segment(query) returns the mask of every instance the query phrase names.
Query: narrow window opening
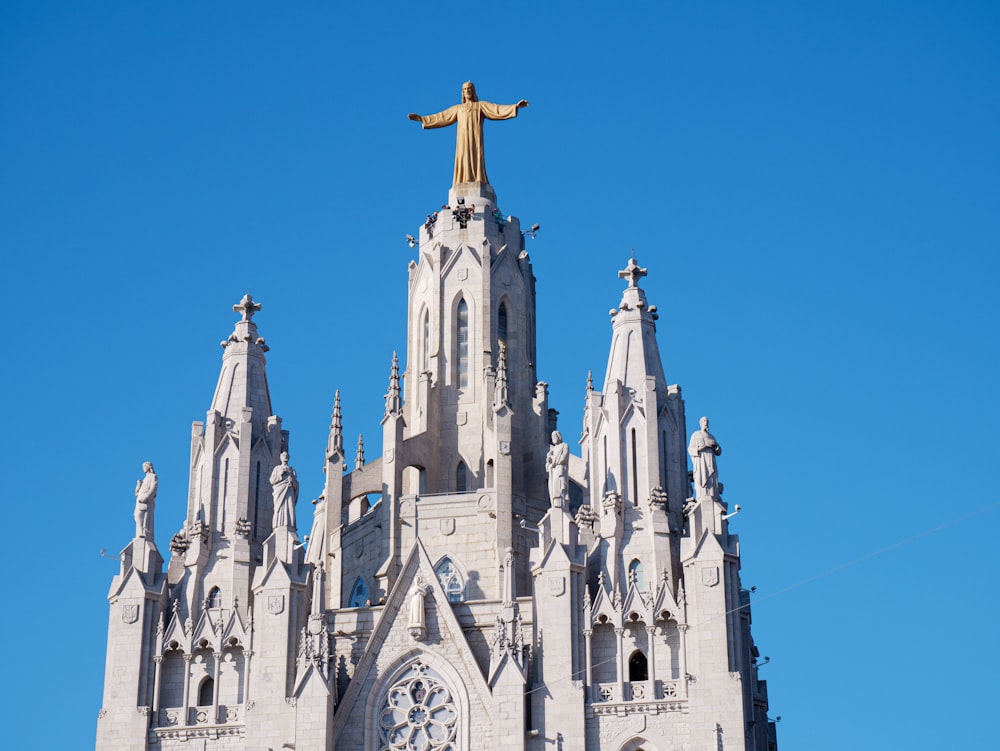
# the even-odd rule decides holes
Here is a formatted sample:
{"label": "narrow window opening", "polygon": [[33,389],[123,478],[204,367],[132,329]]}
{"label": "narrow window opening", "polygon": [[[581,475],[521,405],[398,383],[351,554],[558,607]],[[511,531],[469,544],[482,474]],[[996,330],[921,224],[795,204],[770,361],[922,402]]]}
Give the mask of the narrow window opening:
{"label": "narrow window opening", "polygon": [[456,492],[467,492],[468,488],[468,469],[464,462],[460,461],[456,470]]}
{"label": "narrow window opening", "polygon": [[467,303],[463,299],[458,303],[457,314],[457,351],[456,355],[457,369],[457,388],[463,389],[468,387],[469,351],[468,341],[469,331],[469,316]]}
{"label": "narrow window opening", "polygon": [[226,525],[228,498],[229,461],[229,457],[224,460],[223,479],[223,485],[221,503],[221,522],[220,526],[223,536],[225,533]]}
{"label": "narrow window opening", "polygon": [[644,574],[641,562],[637,559],[633,559],[629,566],[629,583],[634,584],[637,589],[642,590],[644,586]]}
{"label": "narrow window opening", "polygon": [[352,589],[348,606],[352,608],[367,606],[371,604],[368,586],[362,577],[358,577]]}
{"label": "narrow window opening", "polygon": [[219,587],[213,587],[210,592],[206,601],[207,608],[219,608],[222,606],[221,597],[221,592]]}
{"label": "narrow window opening", "polygon": [[486,469],[486,486],[492,488],[494,485],[494,463],[492,459],[487,462]]}
{"label": "narrow window opening", "polygon": [[254,490],[253,532],[254,538],[258,540],[258,534],[259,526],[258,522],[259,514],[259,496],[260,480],[261,464],[259,460],[256,464]]}
{"label": "narrow window opening", "polygon": [[198,706],[210,706],[213,704],[214,686],[214,680],[210,677],[206,677],[200,685],[198,692]]}
{"label": "narrow window opening", "polygon": [[633,653],[629,659],[629,682],[639,682],[648,680],[648,670],[647,657],[640,651],[638,650]]}
{"label": "narrow window opening", "polygon": [[633,506],[638,507],[639,503],[638,494],[637,457],[636,447],[637,449],[636,433],[635,429],[631,429],[631,462],[632,496]]}
{"label": "narrow window opening", "polygon": [[421,369],[425,372],[430,370],[429,354],[430,342],[429,315],[428,310],[423,313],[422,330],[422,361]]}
{"label": "narrow window opening", "polygon": [[499,308],[497,322],[497,339],[506,346],[508,345],[508,323],[507,310],[505,304],[502,303]]}

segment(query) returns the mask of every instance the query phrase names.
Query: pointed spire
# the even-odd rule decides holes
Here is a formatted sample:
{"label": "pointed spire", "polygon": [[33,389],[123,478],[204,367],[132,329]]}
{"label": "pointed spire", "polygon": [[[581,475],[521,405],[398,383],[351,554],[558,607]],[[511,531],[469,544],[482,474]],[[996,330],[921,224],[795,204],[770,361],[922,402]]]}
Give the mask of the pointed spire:
{"label": "pointed spire", "polygon": [[365,462],[363,438],[362,434],[359,433],[355,461],[356,469],[360,469],[365,466]]}
{"label": "pointed spire", "polygon": [[339,389],[335,391],[335,396],[331,421],[328,450],[328,457],[337,454],[343,455],[343,440],[342,421],[340,391]]}
{"label": "pointed spire", "polygon": [[588,370],[586,392],[587,390],[588,395],[594,391],[593,382],[593,377],[592,370]]}
{"label": "pointed spire", "polygon": [[400,385],[397,353],[394,350],[392,361],[388,392],[385,396],[385,416],[399,414],[402,410],[400,394]]}
{"label": "pointed spire", "polygon": [[506,354],[506,346],[502,340],[498,341],[499,348],[494,397],[494,409],[498,410],[504,406],[509,407],[509,394],[507,377]]}
{"label": "pointed spire", "polygon": [[211,408],[236,424],[240,423],[243,410],[248,407],[253,408],[253,421],[259,429],[272,413],[269,391],[265,371],[266,359],[264,355],[269,349],[263,338],[258,336],[257,324],[251,319],[263,307],[247,292],[239,302],[232,306],[233,311],[241,315],[229,337],[220,343],[224,349],[222,369]]}

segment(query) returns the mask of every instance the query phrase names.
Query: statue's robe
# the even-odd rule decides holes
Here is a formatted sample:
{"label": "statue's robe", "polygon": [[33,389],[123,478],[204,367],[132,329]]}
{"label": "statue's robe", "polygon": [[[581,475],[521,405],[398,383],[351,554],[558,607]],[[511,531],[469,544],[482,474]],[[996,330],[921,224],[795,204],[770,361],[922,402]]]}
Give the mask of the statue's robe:
{"label": "statue's robe", "polygon": [[284,528],[296,529],[295,506],[298,493],[298,484],[296,472],[290,466],[279,464],[273,470],[270,477],[272,487],[274,510],[272,522],[272,529]]}
{"label": "statue's robe", "polygon": [[445,127],[457,123],[456,151],[453,184],[468,183],[488,183],[485,165],[483,125],[484,120],[503,120],[516,118],[518,109],[517,105],[500,105],[484,101],[469,101],[451,107],[439,113],[419,117],[424,129]]}
{"label": "statue's robe", "polygon": [[716,457],[721,451],[713,436],[707,430],[701,430],[693,433],[689,442],[688,452],[692,460],[694,485],[697,501],[707,498],[715,500],[719,498]]}

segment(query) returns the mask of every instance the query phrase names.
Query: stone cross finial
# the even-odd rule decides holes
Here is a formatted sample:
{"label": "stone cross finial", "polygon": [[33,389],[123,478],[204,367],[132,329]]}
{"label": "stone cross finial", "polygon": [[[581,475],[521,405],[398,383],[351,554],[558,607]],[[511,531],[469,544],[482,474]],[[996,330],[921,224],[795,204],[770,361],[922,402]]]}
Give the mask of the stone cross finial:
{"label": "stone cross finial", "polygon": [[626,268],[618,272],[619,278],[623,278],[628,280],[628,287],[635,288],[639,279],[647,275],[647,269],[639,267],[633,254],[630,259]]}
{"label": "stone cross finial", "polygon": [[240,302],[233,306],[234,312],[242,314],[242,321],[250,321],[255,313],[260,311],[261,304],[253,301],[252,296],[248,293],[243,296]]}

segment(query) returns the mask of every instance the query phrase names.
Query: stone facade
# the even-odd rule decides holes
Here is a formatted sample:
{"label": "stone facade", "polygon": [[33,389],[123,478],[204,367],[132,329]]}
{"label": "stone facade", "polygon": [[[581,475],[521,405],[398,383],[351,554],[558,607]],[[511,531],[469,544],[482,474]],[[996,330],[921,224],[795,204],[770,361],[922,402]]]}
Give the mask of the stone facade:
{"label": "stone facade", "polygon": [[741,586],[739,540],[728,531],[729,509],[717,489],[693,488],[688,466],[688,431],[681,389],[665,379],[656,338],[657,312],[639,285],[646,272],[633,258],[619,274],[626,286],[612,316],[608,369],[599,391],[588,377],[579,454],[550,470],[556,418],[536,369],[534,276],[518,219],[500,214],[490,185],[461,184],[450,191],[447,207],[422,225],[410,269],[406,371],[393,357],[384,412],[381,455],[364,461],[360,448],[349,471],[337,394],[325,456],[326,482],[310,540],[298,537],[307,520],[288,520],[288,468],[275,474],[290,438],[272,409],[265,369],[267,347],[253,319],[260,307],[248,295],[233,308],[241,317],[224,345],[220,378],[205,420],[193,423],[186,523],[172,539],[166,570],[149,525],[123,550],[121,572],[112,582],[104,700],[98,723],[97,748],[103,751],[188,749],[229,750],[471,751],[477,749],[649,751],[777,748],[763,681],[758,680],[747,593]]}

